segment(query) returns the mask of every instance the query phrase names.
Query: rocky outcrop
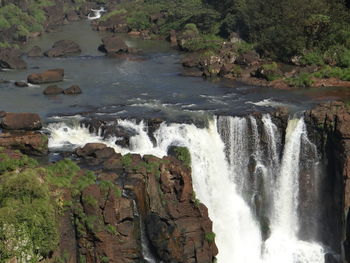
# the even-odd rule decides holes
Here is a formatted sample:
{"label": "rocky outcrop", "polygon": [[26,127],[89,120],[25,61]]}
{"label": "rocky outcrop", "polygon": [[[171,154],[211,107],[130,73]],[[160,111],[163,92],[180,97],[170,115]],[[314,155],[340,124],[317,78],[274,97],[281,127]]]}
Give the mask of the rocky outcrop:
{"label": "rocky outcrop", "polygon": [[0,133],[0,146],[3,147],[16,150],[19,150],[25,154],[42,156],[48,154],[48,140],[47,136],[39,132],[27,131],[8,131],[6,132]]}
{"label": "rocky outcrop", "polygon": [[51,49],[45,52],[45,55],[49,57],[60,57],[75,54],[79,54],[81,51],[80,47],[78,44],[71,40],[61,40],[54,43]]}
{"label": "rocky outcrop", "polygon": [[[108,178],[114,178],[114,182],[123,182],[120,186],[127,195],[135,201],[136,206],[131,205],[130,200],[123,200],[137,211],[142,223],[138,227],[143,229],[150,244],[150,248],[156,258],[165,262],[179,262],[209,263],[213,262],[217,251],[212,230],[212,223],[209,218],[207,208],[197,200],[193,191],[190,168],[186,166],[180,161],[171,156],[160,159],[153,156],[128,155],[122,156],[113,152],[108,158],[99,158],[99,153],[109,148],[102,144],[88,144],[84,147],[76,150],[77,155],[81,156],[86,164],[103,165],[103,177]],[[135,216],[130,215],[129,220],[125,221],[123,227],[116,228],[121,235],[128,237],[127,244],[133,244],[133,249],[140,241],[140,228],[136,237],[129,234],[135,231]],[[114,213],[112,224],[116,224],[115,220],[118,209],[113,208],[108,212],[105,208],[105,213]],[[132,250],[133,260],[140,256],[136,250]],[[92,187],[89,191],[99,195],[97,187]]]}
{"label": "rocky outcrop", "polygon": [[11,48],[0,48],[0,68],[17,69],[26,69],[27,66],[25,61],[21,58],[22,53],[17,49]]}
{"label": "rocky outcrop", "polygon": [[1,126],[3,129],[10,130],[38,130],[42,128],[42,125],[40,117],[38,114],[30,113],[6,113],[6,115],[2,118],[1,122]]}
{"label": "rocky outcrop", "polygon": [[320,222],[323,235],[322,238],[323,243],[327,245],[345,260],[350,263],[350,232],[349,228],[350,190],[350,109],[346,104],[339,102],[333,102],[320,105],[314,109],[305,113],[305,120],[307,124],[309,137],[316,143],[318,150],[322,154],[321,158],[326,172],[324,176],[321,190],[322,194],[322,222]]}
{"label": "rocky outcrop", "polygon": [[63,69],[51,69],[41,73],[36,73],[32,74],[27,77],[28,82],[34,84],[42,84],[47,83],[58,82],[63,81],[64,71]]}

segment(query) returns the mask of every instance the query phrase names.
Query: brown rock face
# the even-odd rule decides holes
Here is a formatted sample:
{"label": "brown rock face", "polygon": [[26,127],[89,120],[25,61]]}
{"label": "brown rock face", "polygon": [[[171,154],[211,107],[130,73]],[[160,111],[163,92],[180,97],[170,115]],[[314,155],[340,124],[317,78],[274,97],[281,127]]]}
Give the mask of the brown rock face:
{"label": "brown rock face", "polygon": [[61,40],[54,43],[54,44],[50,50],[45,52],[45,55],[49,57],[60,57],[68,55],[77,54],[81,52],[81,50],[78,44],[73,41],[69,40]]}
{"label": "brown rock face", "polygon": [[212,232],[212,223],[208,217],[208,213],[206,207],[194,199],[190,169],[186,168],[178,161],[170,156],[162,160],[152,156],[146,156],[142,159],[136,155],[131,158],[130,167],[140,167],[131,175],[129,174],[125,187],[135,192],[137,205],[142,216],[145,220],[146,232],[148,238],[158,257],[166,262],[196,262],[206,263],[213,262],[214,258],[217,253],[217,249],[215,243],[205,239],[205,235]]}
{"label": "brown rock face", "polygon": [[0,134],[0,146],[3,147],[21,151],[26,154],[35,155],[46,155],[48,152],[48,140],[46,136],[38,132],[31,132],[19,131],[13,132],[5,132]]}
{"label": "brown rock face", "polygon": [[51,69],[41,73],[37,73],[29,75],[27,79],[29,83],[36,84],[42,84],[47,83],[58,82],[63,81],[64,71],[63,69]]}
{"label": "brown rock face", "polygon": [[[108,146],[98,143],[91,143],[76,150],[76,154],[86,160],[86,164],[102,165],[103,171],[97,171],[98,185],[91,185],[83,190],[80,199],[80,209],[87,218],[96,218],[90,226],[85,226],[85,230],[78,234],[79,253],[85,257],[87,263],[100,262],[102,257],[108,257],[109,262],[138,262],[142,260],[141,239],[141,229],[150,243],[150,248],[155,257],[164,262],[185,263],[212,263],[218,252],[214,240],[206,238],[208,234],[212,234],[212,223],[208,216],[208,212],[205,206],[195,199],[192,186],[191,170],[173,157],[167,157],[160,159],[153,156],[126,155],[122,156],[112,151],[107,154]],[[125,195],[117,197],[111,189],[116,182],[120,182],[119,186]],[[81,222],[85,216],[76,212],[75,217]],[[112,182],[107,184],[105,181]]]}
{"label": "brown rock face", "polygon": [[42,128],[42,125],[40,117],[38,114],[30,113],[7,113],[2,120],[1,125],[2,129],[13,130],[38,130]]}
{"label": "brown rock face", "polygon": [[314,109],[305,113],[305,120],[307,124],[309,137],[315,142],[318,148],[318,152],[322,153],[322,159],[326,172],[323,187],[321,190],[323,199],[321,200],[323,209],[321,212],[323,216],[321,224],[323,235],[323,242],[340,255],[342,250],[346,253],[341,256],[350,263],[350,232],[349,227],[350,223],[348,214],[350,209],[350,111],[349,107],[339,101],[320,105]]}
{"label": "brown rock face", "polygon": [[21,58],[19,57],[22,55],[20,51],[18,49],[10,48],[0,48],[0,68],[19,69],[25,69],[27,66],[25,61]]}

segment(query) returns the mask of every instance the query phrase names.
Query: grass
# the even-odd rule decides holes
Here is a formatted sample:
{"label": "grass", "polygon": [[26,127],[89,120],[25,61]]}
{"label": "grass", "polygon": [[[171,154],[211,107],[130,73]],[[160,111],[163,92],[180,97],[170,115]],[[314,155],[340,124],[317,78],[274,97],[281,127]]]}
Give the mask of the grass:
{"label": "grass", "polygon": [[205,232],[205,240],[209,243],[213,243],[215,240],[215,235],[216,237],[215,233],[211,232],[207,232],[206,234]]}

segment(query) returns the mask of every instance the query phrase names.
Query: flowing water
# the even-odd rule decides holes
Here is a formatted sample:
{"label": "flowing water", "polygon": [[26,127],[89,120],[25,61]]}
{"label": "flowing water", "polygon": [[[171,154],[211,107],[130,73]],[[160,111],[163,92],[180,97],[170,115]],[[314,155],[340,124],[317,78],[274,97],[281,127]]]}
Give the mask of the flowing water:
{"label": "flowing water", "polygon": [[[90,134],[87,128],[83,128],[76,124],[71,125],[61,122],[49,125],[48,129],[51,134],[50,147],[56,149],[65,145],[72,148],[83,145],[87,142],[103,141],[123,154],[129,152],[143,154],[151,154],[161,157],[166,155],[169,147],[175,145],[188,147],[191,153],[193,182],[196,195],[208,208],[210,217],[213,221],[213,229],[216,234],[216,241],[219,251],[217,258],[219,263],[241,262],[254,263],[273,263],[277,262],[296,263],[324,263],[324,248],[315,240],[300,240],[299,235],[299,167],[303,161],[300,157],[302,146],[313,144],[308,140],[304,121],[301,117],[289,119],[286,131],[284,148],[281,144],[281,135],[268,114],[257,120],[253,117],[244,118],[223,116],[209,120],[208,128],[199,128],[192,124],[162,123],[154,133],[156,145],[149,139],[146,123],[127,120],[119,120],[118,125],[129,129],[133,129],[137,134],[130,139],[131,144],[129,149],[119,147],[114,143],[118,138],[111,138],[104,140],[98,135]],[[261,138],[263,134],[268,143],[267,149],[263,150]],[[262,125],[258,128],[258,121]]]}
{"label": "flowing water", "polygon": [[[300,111],[311,107],[315,102],[305,96],[303,92],[282,91],[221,81],[215,82],[205,81],[200,78],[184,77],[180,74],[183,69],[180,63],[182,54],[169,48],[169,43],[157,41],[142,41],[121,35],[129,46],[144,49],[141,55],[126,59],[109,59],[97,50],[101,38],[104,34],[92,31],[88,23],[78,22],[63,27],[57,32],[45,35],[31,42],[29,46],[39,45],[45,51],[56,41],[62,39],[72,39],[81,45],[82,52],[79,56],[62,58],[25,58],[29,66],[28,70],[0,72],[0,79],[10,80],[10,83],[0,83],[0,110],[19,112],[38,112],[49,123],[46,128],[50,135],[49,146],[51,151],[72,150],[89,142],[104,142],[120,153],[152,154],[159,157],[166,155],[169,147],[174,145],[187,147],[191,153],[193,184],[197,196],[208,208],[219,250],[218,263],[323,263],[325,251],[318,237],[317,219],[313,209],[303,211],[301,199],[309,201],[308,206],[317,207],[319,194],[317,165],[318,159],[316,148],[308,139],[303,118],[291,118],[285,131],[275,123],[268,113],[272,108],[283,106],[292,111]],[[65,68],[65,80],[58,86],[65,87],[75,83],[81,86],[83,94],[76,96],[44,96],[42,92],[46,85],[31,86],[27,88],[15,88],[12,82],[26,79],[27,74],[57,67]],[[99,118],[133,131],[135,135],[131,137],[129,149],[115,144],[117,137],[102,138],[101,132],[92,133],[79,123],[85,118]],[[160,117],[165,120],[153,134],[155,143],[149,136],[146,118]],[[304,191],[300,180],[306,171],[313,184],[312,191]],[[145,246],[144,251],[150,262],[156,262]],[[261,118],[251,114],[257,111],[263,113]],[[198,120],[203,124],[199,127],[193,124]],[[61,115],[71,115],[62,119]]]}

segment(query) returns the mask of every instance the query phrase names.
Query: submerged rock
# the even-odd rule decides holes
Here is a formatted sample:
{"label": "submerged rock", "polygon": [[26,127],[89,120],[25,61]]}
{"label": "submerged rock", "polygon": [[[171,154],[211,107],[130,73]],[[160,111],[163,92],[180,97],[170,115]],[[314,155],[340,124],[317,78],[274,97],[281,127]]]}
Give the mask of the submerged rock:
{"label": "submerged rock", "polygon": [[45,52],[45,55],[49,57],[60,57],[68,55],[77,54],[81,52],[80,46],[76,43],[74,41],[68,40],[62,40],[55,42],[52,48],[52,49],[49,50]]}
{"label": "submerged rock", "polygon": [[0,48],[0,68],[17,69],[25,69],[27,68],[27,64],[26,63],[21,57],[22,54],[20,50],[13,48]]}
{"label": "submerged rock", "polygon": [[81,88],[77,85],[73,85],[63,91],[64,94],[69,95],[81,94],[82,93]]}
{"label": "submerged rock", "polygon": [[16,81],[14,84],[16,85],[14,86],[21,87],[28,87],[28,83],[20,81]]}
{"label": "submerged rock", "polygon": [[63,93],[63,89],[58,87],[57,85],[51,85],[47,87],[46,87],[43,92],[44,95],[56,95],[61,94]]}
{"label": "submerged rock", "polygon": [[36,73],[32,74],[27,77],[28,82],[34,84],[41,84],[54,82],[58,82],[63,81],[64,74],[64,70],[62,69],[51,69],[41,73]]}
{"label": "submerged rock", "polygon": [[38,46],[34,46],[29,52],[28,50],[27,56],[30,57],[39,57],[43,55],[42,49]]}
{"label": "submerged rock", "polygon": [[34,113],[6,113],[6,115],[2,118],[1,125],[2,128],[8,130],[38,130],[42,128],[42,125],[41,120],[39,115]]}

